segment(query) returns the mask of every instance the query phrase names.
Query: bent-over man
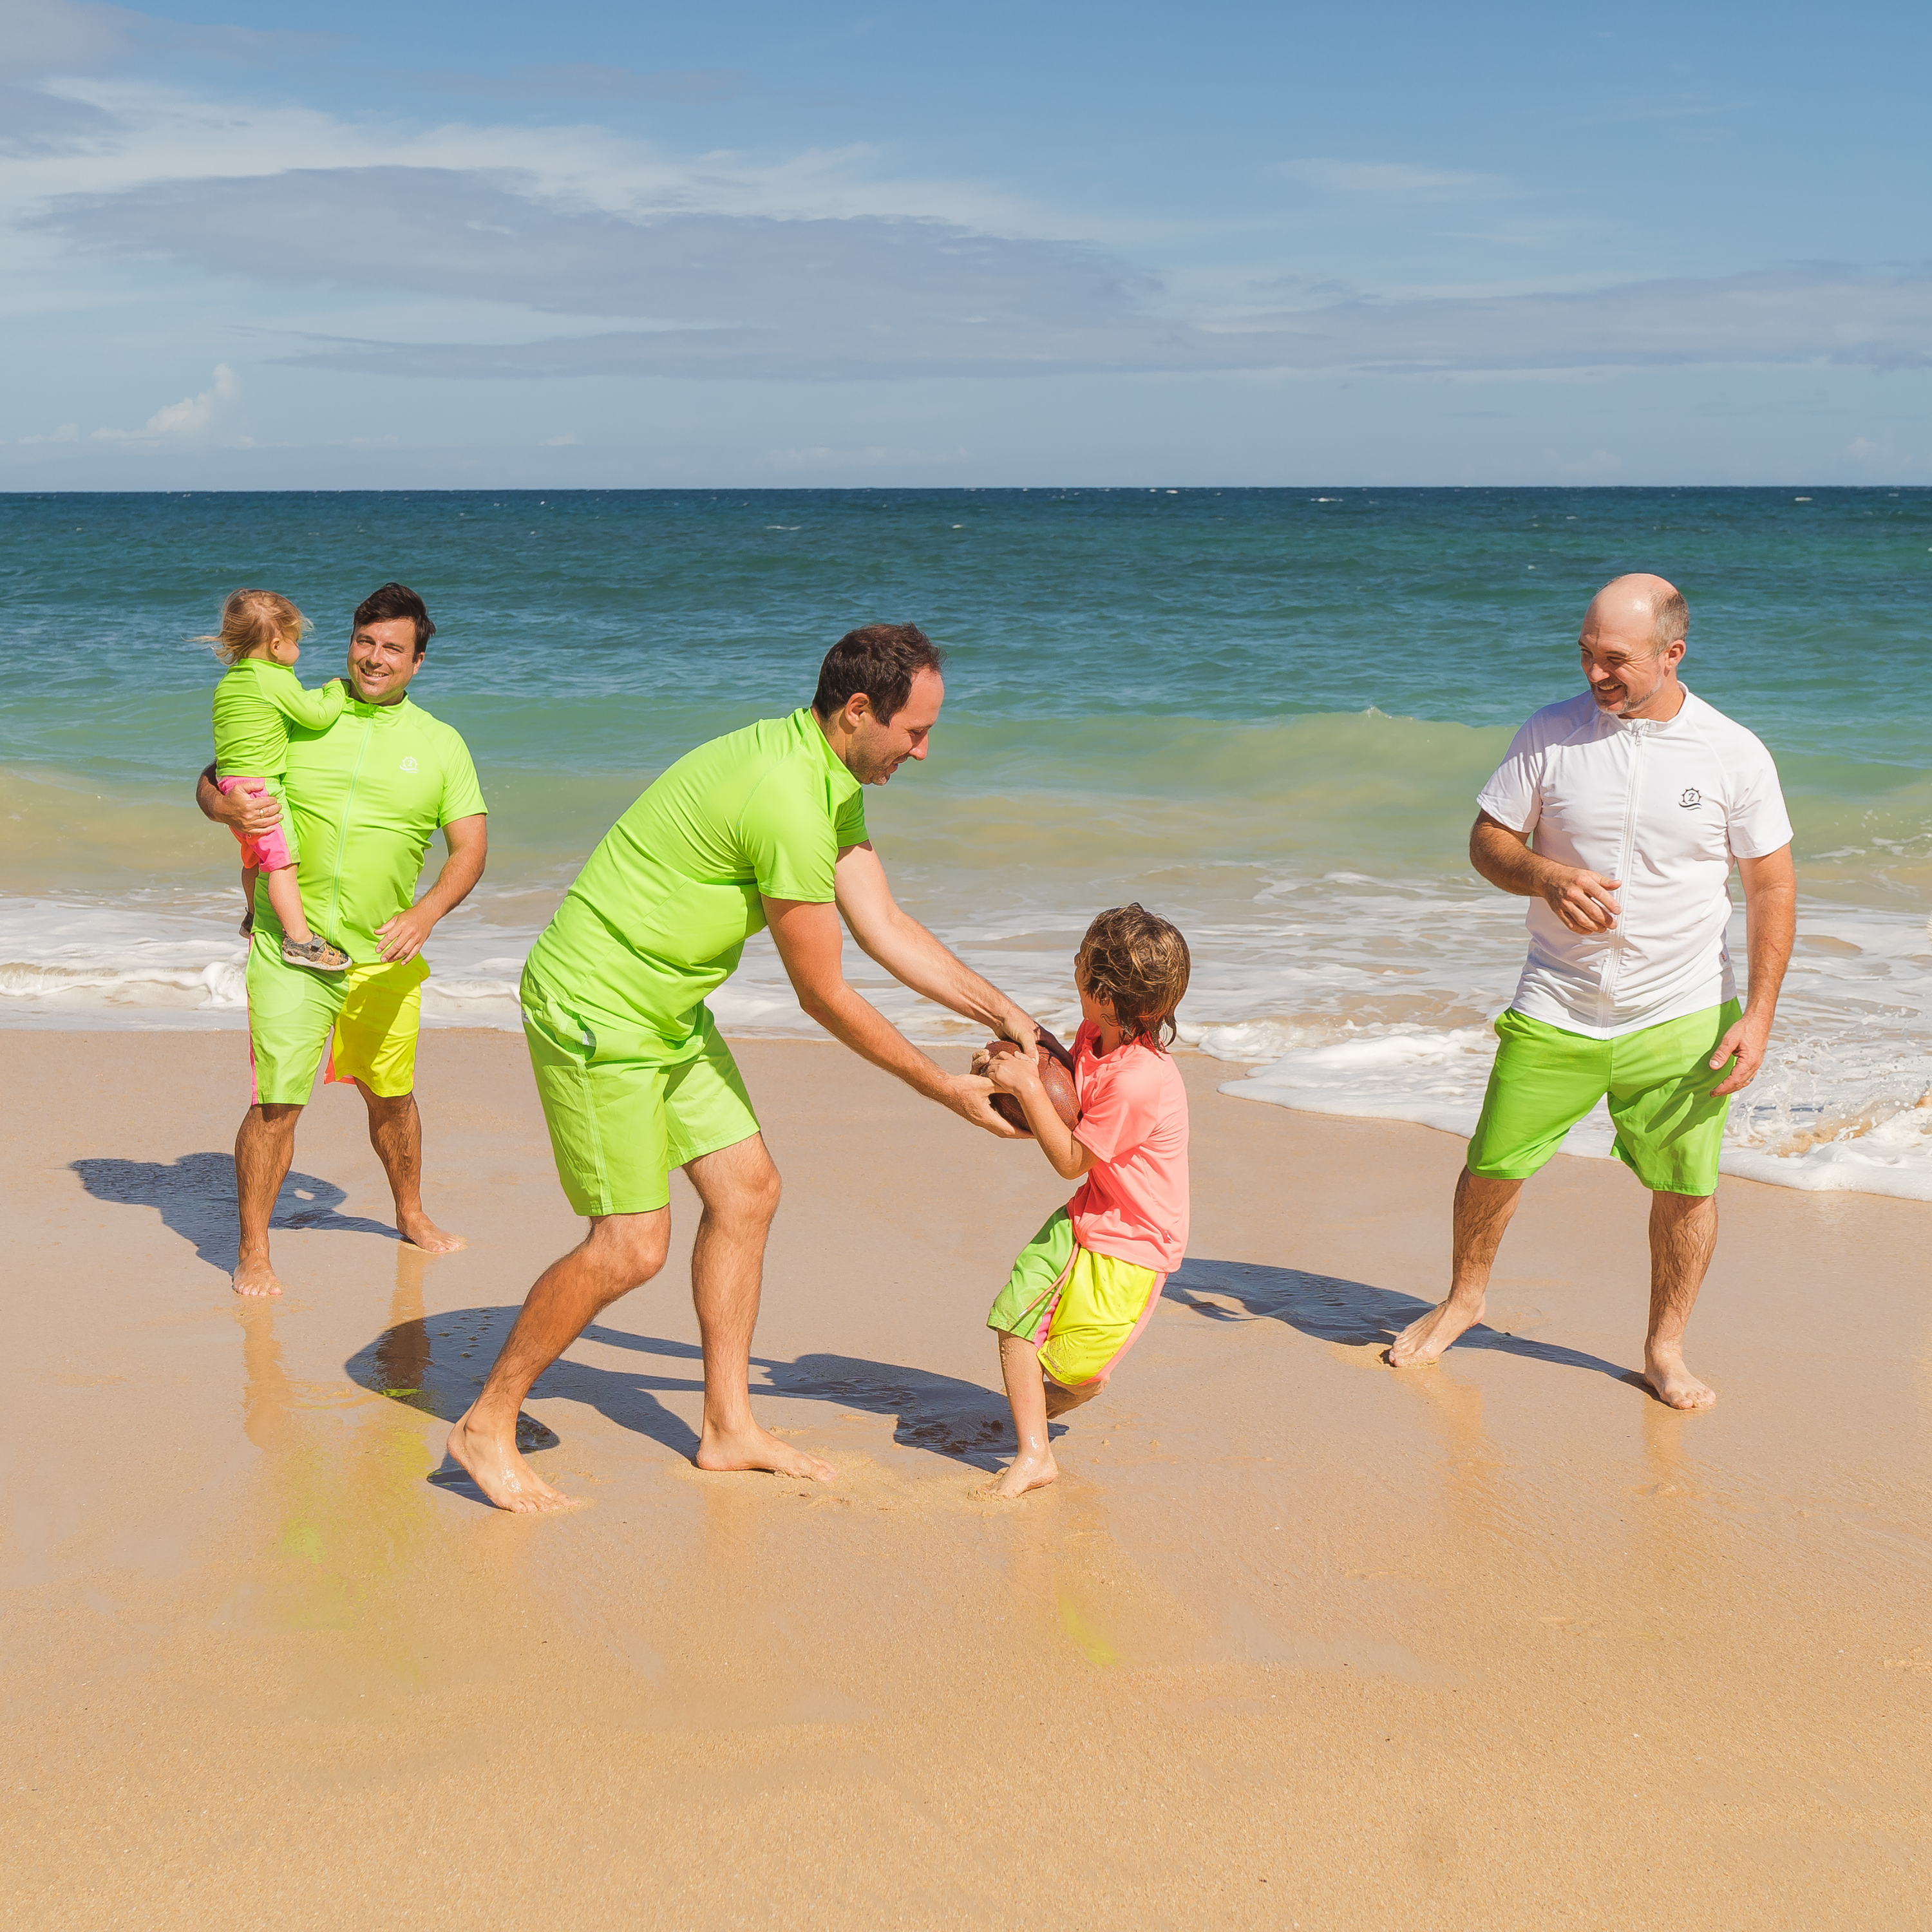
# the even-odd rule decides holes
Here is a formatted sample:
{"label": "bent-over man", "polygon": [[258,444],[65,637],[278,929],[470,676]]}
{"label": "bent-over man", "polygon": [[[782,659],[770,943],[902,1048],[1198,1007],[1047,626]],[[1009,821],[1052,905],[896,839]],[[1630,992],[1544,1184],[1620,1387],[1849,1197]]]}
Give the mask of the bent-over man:
{"label": "bent-over man", "polygon": [[[1451,1294],[1396,1339],[1388,1358],[1397,1368],[1432,1362],[1483,1315],[1487,1279],[1524,1181],[1556,1154],[1569,1130],[1607,1096],[1617,1155],[1650,1190],[1651,1298],[1644,1378],[1664,1403],[1687,1411],[1713,1403],[1715,1393],[1684,1366],[1683,1336],[1716,1244],[1718,1159],[1730,1097],[1754,1078],[1762,1063],[1796,929],[1792,832],[1772,759],[1759,740],[1684,688],[1678,678],[1689,616],[1684,598],[1661,578],[1634,574],[1608,584],[1589,605],[1579,641],[1587,692],[1534,714],[1480,795],[1470,853],[1475,868],[1502,890],[1529,898],[1530,952],[1514,999],[1496,1024],[1500,1046],[1455,1197]],[[1749,1003],[1741,1012],[1725,938],[1733,861],[1745,891]]]}
{"label": "bent-over man", "polygon": [[1022,1045],[1037,1035],[1030,1018],[896,906],[866,830],[860,788],[886,783],[905,760],[923,760],[944,697],[940,652],[915,626],[872,625],[848,633],[825,658],[812,706],[701,745],[663,772],[597,847],[528,958],[521,988],[524,1022],[559,1175],[573,1209],[590,1220],[586,1238],[538,1279],[478,1400],[452,1430],[448,1449],[494,1504],[517,1511],[556,1510],[572,1502],[535,1474],[516,1449],[519,1406],[538,1377],[604,1307],[656,1275],[668,1252],[670,1169],[682,1168],[702,1203],[692,1261],[692,1288],[704,1350],[705,1394],[698,1466],[830,1480],[832,1466],[776,1438],[753,1419],[747,1379],[766,1240],[780,1186],[742,1078],[704,1001],[735,970],[748,938],[768,925],[802,1010],[848,1047],[989,1133],[1019,1138],[989,1107],[989,1080],[948,1073],[909,1042],[842,977],[841,915],[864,952],[909,988]]}
{"label": "bent-over man", "polygon": [[[470,755],[460,734],[411,702],[406,694],[435,628],[418,595],[394,582],[372,593],[355,611],[347,662],[348,699],[335,722],[320,732],[290,726],[285,792],[298,835],[298,877],[305,914],[314,929],[330,933],[352,962],[346,973],[326,976],[283,961],[280,932],[264,882],[259,882],[247,976],[250,1037],[256,1090],[236,1141],[239,1250],[232,1286],[244,1295],[280,1294],[269,1252],[269,1219],[292,1158],[296,1125],[326,1051],[329,1080],[354,1083],[366,1102],[370,1138],[392,1189],[399,1234],[418,1248],[438,1253],[464,1245],[429,1219],[421,1201],[422,1127],[413,1091],[422,986],[430,970],[420,951],[436,922],[467,896],[484,871],[487,812]],[[254,835],[277,822],[280,809],[272,793],[219,792],[211,766],[199,782],[196,800],[206,816]],[[440,828],[448,854],[435,884],[418,901],[414,894],[430,838]]]}

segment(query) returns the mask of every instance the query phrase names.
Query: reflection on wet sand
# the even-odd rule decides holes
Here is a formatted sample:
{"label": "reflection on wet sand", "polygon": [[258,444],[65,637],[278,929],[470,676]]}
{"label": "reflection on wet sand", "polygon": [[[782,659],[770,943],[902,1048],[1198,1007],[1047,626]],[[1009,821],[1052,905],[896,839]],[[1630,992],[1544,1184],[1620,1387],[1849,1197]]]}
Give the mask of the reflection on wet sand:
{"label": "reflection on wet sand", "polygon": [[[435,1526],[424,1478],[434,1464],[420,1429],[395,1407],[341,1384],[308,1382],[288,1375],[276,1324],[300,1316],[266,1302],[237,1304],[233,1315],[243,1331],[244,1426],[248,1438],[262,1454],[261,1513],[266,1560],[257,1565],[256,1615],[280,1633],[338,1633],[344,1642],[311,1654],[308,1698],[394,1694],[422,1684],[429,1634],[416,1616],[422,1555]],[[422,1298],[423,1254],[398,1249],[385,1370],[402,1389],[419,1386],[428,1357]]]}

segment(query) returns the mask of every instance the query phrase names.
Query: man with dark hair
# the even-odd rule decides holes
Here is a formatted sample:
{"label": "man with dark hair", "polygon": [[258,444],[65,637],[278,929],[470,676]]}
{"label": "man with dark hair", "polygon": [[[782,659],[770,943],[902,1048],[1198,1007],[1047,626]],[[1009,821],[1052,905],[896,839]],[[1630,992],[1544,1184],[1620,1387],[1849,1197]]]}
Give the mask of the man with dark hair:
{"label": "man with dark hair", "polygon": [[[296,1125],[326,1049],[328,1081],[354,1083],[366,1101],[372,1143],[390,1181],[400,1234],[419,1249],[442,1252],[464,1245],[428,1219],[420,1198],[422,1124],[412,1092],[422,985],[430,970],[420,951],[437,921],[464,900],[483,874],[487,848],[485,808],[469,752],[458,734],[411,703],[406,694],[435,628],[419,596],[392,582],[357,607],[348,655],[348,699],[335,722],[319,732],[290,726],[285,793],[298,834],[298,878],[308,917],[348,952],[352,964],[340,976],[318,975],[282,962],[280,931],[264,886],[259,886],[246,984],[256,1094],[236,1139],[236,1154],[240,1240],[233,1286],[244,1295],[280,1293],[269,1255],[268,1220],[292,1160]],[[196,800],[206,816],[254,835],[277,822],[280,809],[272,792],[220,794],[211,766],[200,777]],[[448,854],[435,885],[418,901],[413,894],[428,842],[440,827]]]}
{"label": "man with dark hair", "polygon": [[923,760],[944,697],[940,654],[916,626],[873,625],[848,634],[825,658],[815,704],[704,744],[664,771],[597,847],[528,958],[521,989],[525,1030],[560,1177],[572,1208],[590,1221],[586,1239],[538,1279],[478,1400],[452,1430],[448,1451],[500,1508],[542,1512],[571,1506],[522,1460],[514,1438],[519,1406],[538,1377],[605,1306],[657,1274],[668,1249],[670,1169],[682,1168],[703,1204],[692,1261],[692,1287],[704,1349],[706,1392],[698,1466],[830,1480],[831,1466],[778,1440],[756,1424],[748,1402],[748,1369],[766,1240],[780,1186],[740,1073],[704,1001],[735,970],[747,938],[769,926],[802,1010],[853,1051],[990,1134],[1019,1137],[989,1106],[990,1080],[948,1073],[908,1042],[842,977],[841,914],[864,952],[908,987],[1010,1040],[1030,1046],[1038,1031],[1028,1016],[897,907],[866,830],[860,788],[886,783],[906,760]]}

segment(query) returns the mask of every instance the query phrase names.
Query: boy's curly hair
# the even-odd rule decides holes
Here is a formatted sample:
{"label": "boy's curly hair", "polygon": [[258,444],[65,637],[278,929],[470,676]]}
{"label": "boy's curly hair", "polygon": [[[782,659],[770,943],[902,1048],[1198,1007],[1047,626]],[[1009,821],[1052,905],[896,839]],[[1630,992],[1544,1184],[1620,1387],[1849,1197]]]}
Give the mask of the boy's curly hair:
{"label": "boy's curly hair", "polygon": [[1176,1033],[1174,1015],[1190,984],[1191,961],[1186,940],[1175,927],[1135,903],[1105,911],[1094,919],[1084,938],[1076,963],[1076,982],[1096,1000],[1112,1006],[1125,1043],[1142,1040],[1162,1052]]}

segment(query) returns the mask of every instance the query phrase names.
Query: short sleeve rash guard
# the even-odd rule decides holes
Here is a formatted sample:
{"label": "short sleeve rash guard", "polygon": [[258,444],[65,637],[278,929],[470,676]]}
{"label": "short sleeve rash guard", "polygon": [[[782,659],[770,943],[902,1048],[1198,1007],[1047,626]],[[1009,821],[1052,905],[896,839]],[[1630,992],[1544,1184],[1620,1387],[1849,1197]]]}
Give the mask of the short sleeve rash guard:
{"label": "short sleeve rash guard", "polygon": [[808,707],[782,719],[764,720],[698,747],[668,769],[620,820],[593,852],[529,958],[529,980],[567,1010],[640,1034],[639,1052],[673,1058],[699,1048],[702,1001],[736,968],[746,940],[765,926],[764,898],[832,902],[838,852],[867,839],[860,784],[832,752]]}
{"label": "short sleeve rash guard", "polygon": [[1143,1041],[1123,1044],[1104,1058],[1096,1054],[1097,1030],[1084,1024],[1076,1039],[1073,1056],[1081,1117],[1073,1136],[1096,1161],[1066,1208],[1078,1241],[1089,1251],[1141,1265],[1165,1275],[1180,1264],[1189,1237],[1188,1113],[1185,1084],[1171,1057]]}
{"label": "short sleeve rash guard", "polygon": [[350,696],[332,724],[321,730],[290,728],[285,790],[298,836],[299,884],[307,917],[361,964],[379,958],[378,928],[412,904],[428,842],[438,829],[486,812],[472,758],[460,734],[406,699],[380,706]]}
{"label": "short sleeve rash guard", "polygon": [[1753,734],[1688,691],[1676,716],[1667,721],[1625,720],[1600,712],[1588,692],[1534,713],[1518,732],[1504,761],[1478,796],[1480,808],[1504,826],[1527,836],[1538,854],[1618,880],[1618,920],[1608,934],[1573,934],[1540,898],[1528,902],[1529,954],[1513,1007],[1564,1030],[1605,1040],[1721,1005],[1736,992],[1724,934],[1732,910],[1727,880],[1734,860],[1767,856],[1793,837],[1772,755]]}

